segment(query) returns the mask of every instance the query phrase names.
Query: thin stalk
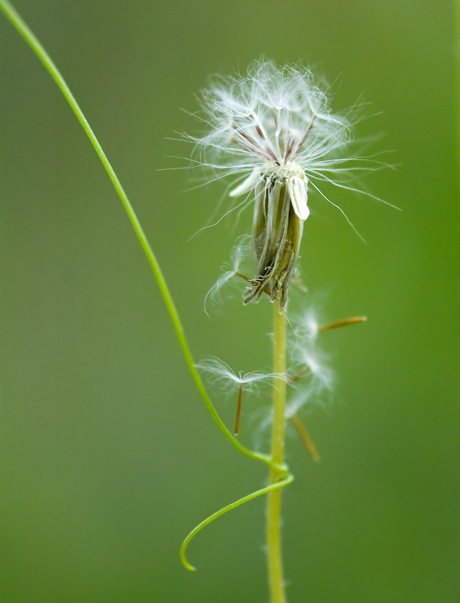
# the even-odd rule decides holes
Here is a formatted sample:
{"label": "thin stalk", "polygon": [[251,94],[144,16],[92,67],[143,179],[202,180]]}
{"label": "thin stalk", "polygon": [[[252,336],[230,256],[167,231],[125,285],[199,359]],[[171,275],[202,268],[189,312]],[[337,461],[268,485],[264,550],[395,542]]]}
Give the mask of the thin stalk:
{"label": "thin stalk", "polygon": [[[286,383],[284,377],[286,370],[286,316],[284,310],[281,314],[279,299],[274,302],[274,338],[273,342],[274,372],[278,376],[274,378],[274,392],[271,460],[274,465],[282,466],[284,460],[285,434]],[[281,546],[281,487],[268,493],[267,522],[267,543],[269,584],[271,598],[271,603],[286,603]],[[270,485],[277,483],[283,476],[276,468],[272,467],[269,474],[269,481]]]}

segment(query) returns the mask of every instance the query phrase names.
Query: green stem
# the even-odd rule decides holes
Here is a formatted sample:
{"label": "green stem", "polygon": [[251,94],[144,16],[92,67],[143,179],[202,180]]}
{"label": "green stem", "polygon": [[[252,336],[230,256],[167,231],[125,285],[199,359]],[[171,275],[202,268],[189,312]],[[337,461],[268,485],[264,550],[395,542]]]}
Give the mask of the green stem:
{"label": "green stem", "polygon": [[211,515],[203,521],[191,531],[184,541],[180,550],[180,558],[185,568],[191,571],[195,571],[196,568],[189,563],[186,557],[186,551],[189,544],[194,537],[206,526],[229,511],[234,509],[243,504],[265,494],[278,490],[287,485],[293,482],[294,478],[291,474],[285,471],[280,480],[264,488],[254,492],[230,504]]}
{"label": "green stem", "polygon": [[[271,461],[274,465],[282,466],[284,461],[285,433],[286,382],[283,377],[286,372],[286,316],[284,311],[280,314],[279,299],[274,303],[274,340],[273,344],[274,364],[274,372],[277,376],[274,380],[274,398]],[[269,585],[271,597],[271,603],[286,603],[281,546],[281,487],[268,492],[267,523],[267,540],[268,562]],[[283,476],[276,467],[271,467],[269,477],[270,485],[277,483]]]}
{"label": "green stem", "polygon": [[[456,101],[457,109],[456,113],[457,123],[457,178],[460,178],[460,0],[457,0],[455,8],[456,10],[456,55],[457,69],[456,73],[457,77],[457,96]],[[460,181],[456,184],[460,187]]]}
{"label": "green stem", "polygon": [[196,386],[204,402],[216,423],[225,436],[240,452],[249,457],[264,462],[272,468],[273,464],[268,456],[248,450],[233,436],[223,423],[209,398],[193,360],[184,332],[178,313],[155,255],[152,250],[133,208],[114,170],[76,100],[56,66],[36,37],[11,4],[6,0],[0,0],[0,8],[39,58],[54,80],[66,99],[92,144],[110,179],[120,199],[153,271],[174,327],[183,355]]}

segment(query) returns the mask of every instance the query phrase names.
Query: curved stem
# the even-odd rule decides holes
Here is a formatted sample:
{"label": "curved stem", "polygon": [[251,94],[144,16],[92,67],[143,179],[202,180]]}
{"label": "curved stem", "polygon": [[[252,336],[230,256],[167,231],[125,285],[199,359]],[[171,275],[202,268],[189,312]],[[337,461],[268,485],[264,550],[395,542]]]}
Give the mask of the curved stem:
{"label": "curved stem", "polygon": [[[286,603],[281,547],[281,488],[269,492],[268,496],[267,519],[267,544],[269,585],[271,597],[271,603]],[[271,459],[273,464],[282,465],[284,461],[285,433],[286,383],[282,377],[274,377],[274,395],[272,441]],[[279,375],[284,375],[286,371],[286,315],[284,310],[281,314],[279,299],[274,303],[274,340],[273,344],[274,364],[274,374]],[[271,467],[269,477],[270,484],[277,484],[282,476],[279,470]]]}
{"label": "curved stem", "polygon": [[[185,555],[186,548],[193,537],[204,527],[225,513],[253,499],[266,493],[273,493],[292,482],[294,478],[289,473],[283,462],[283,454],[270,456],[252,451],[244,447],[230,432],[220,418],[211,401],[202,382],[193,360],[178,313],[158,262],[129,200],[114,170],[97,138],[61,74],[41,44],[17,12],[7,0],[0,0],[0,8],[9,20],[26,41],[41,61],[52,77],[63,94],[87,135],[106,171],[122,203],[152,269],[175,330],[183,355],[196,386],[208,410],[220,429],[233,446],[246,456],[265,463],[270,467],[272,475],[276,477],[269,486],[253,493],[225,507],[202,522],[191,532],[184,542],[181,548],[181,560],[187,569],[194,569],[187,561]],[[274,603],[282,600],[274,599]]]}
{"label": "curved stem", "polygon": [[272,460],[266,455],[254,452],[247,449],[234,437],[223,423],[209,398],[193,360],[179,316],[158,262],[129,200],[113,168],[88,122],[63,77],[50,57],[39,41],[8,0],[0,0],[0,8],[16,29],[26,41],[41,61],[52,77],[66,99],[92,144],[110,179],[122,203],[135,232],[153,271],[172,322],[184,357],[195,384],[203,400],[214,420],[227,439],[242,453],[249,457],[263,462],[274,468]]}
{"label": "curved stem", "polygon": [[256,491],[224,507],[203,521],[191,531],[182,544],[180,551],[180,555],[181,561],[185,568],[191,571],[197,570],[187,561],[186,554],[186,550],[190,542],[199,531],[216,519],[231,510],[262,495],[279,490],[283,487],[293,482],[294,476],[286,471],[283,474],[283,478],[272,484],[266,487]]}

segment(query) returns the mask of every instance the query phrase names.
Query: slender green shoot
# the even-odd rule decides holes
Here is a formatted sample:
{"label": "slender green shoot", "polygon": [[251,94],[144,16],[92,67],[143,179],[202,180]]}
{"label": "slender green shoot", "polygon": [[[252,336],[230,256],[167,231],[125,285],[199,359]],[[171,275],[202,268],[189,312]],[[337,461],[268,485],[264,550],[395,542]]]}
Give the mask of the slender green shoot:
{"label": "slender green shoot", "polygon": [[97,138],[60,72],[36,37],[10,3],[6,0],[0,0],[0,8],[39,58],[54,80],[69,104],[87,135],[104,167],[120,199],[153,271],[172,322],[183,354],[190,372],[197,388],[212,417],[226,437],[238,450],[247,456],[263,462],[270,466],[274,465],[268,456],[246,449],[231,433],[223,423],[211,402],[194,363],[185,335],[178,313],[158,262],[131,204],[114,170]]}
{"label": "slender green shoot", "polygon": [[191,571],[195,571],[197,569],[188,563],[185,555],[188,545],[195,535],[211,522],[233,509],[262,495],[270,493],[285,486],[286,486],[294,481],[294,476],[287,471],[283,471],[284,478],[272,484],[238,500],[223,508],[210,516],[193,529],[184,541],[180,550],[180,554],[181,560],[185,568]]}
{"label": "slender green shoot", "polygon": [[262,462],[269,466],[273,472],[285,479],[257,491],[225,507],[202,522],[191,532],[184,542],[181,549],[181,560],[187,569],[193,569],[185,558],[185,551],[190,540],[205,526],[227,512],[257,497],[287,485],[293,481],[293,476],[289,474],[286,466],[273,460],[270,456],[247,449],[232,435],[219,416],[210,399],[194,363],[177,310],[158,262],[131,204],[114,170],[96,136],[60,72],[44,48],[12,5],[6,0],[0,0],[0,8],[8,19],[33,50],[52,77],[67,101],[88,137],[105,169],[122,203],[152,269],[168,312],[173,324],[185,360],[196,386],[212,417],[224,435],[235,448],[248,457]]}

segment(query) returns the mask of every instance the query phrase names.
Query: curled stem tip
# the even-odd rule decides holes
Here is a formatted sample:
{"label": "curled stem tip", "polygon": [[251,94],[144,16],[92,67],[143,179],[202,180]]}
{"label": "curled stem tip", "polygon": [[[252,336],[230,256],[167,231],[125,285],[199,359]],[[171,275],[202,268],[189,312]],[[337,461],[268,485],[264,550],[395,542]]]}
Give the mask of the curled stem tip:
{"label": "curled stem tip", "polygon": [[288,472],[285,467],[278,466],[277,469],[281,474],[281,479],[278,481],[264,488],[258,490],[224,507],[207,518],[194,528],[186,538],[183,543],[180,550],[180,558],[183,565],[188,571],[196,571],[196,568],[189,563],[186,556],[186,551],[189,544],[194,537],[206,526],[226,513],[256,498],[272,491],[286,486],[294,481],[294,476]]}
{"label": "curled stem tip", "polygon": [[26,41],[55,81],[83,128],[94,148],[112,183],[122,203],[154,274],[177,336],[183,354],[191,375],[202,398],[213,418],[227,439],[242,453],[249,457],[273,466],[269,456],[251,451],[242,446],[232,435],[225,426],[211,402],[193,361],[192,355],[186,339],[180,318],[165,279],[155,255],[142,228],[135,212],[110,162],[85,116],[66,83],[64,78],[55,65],[46,51],[21,17],[7,0],[0,0],[0,8],[19,33]]}

